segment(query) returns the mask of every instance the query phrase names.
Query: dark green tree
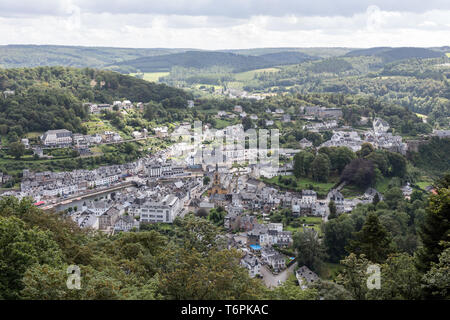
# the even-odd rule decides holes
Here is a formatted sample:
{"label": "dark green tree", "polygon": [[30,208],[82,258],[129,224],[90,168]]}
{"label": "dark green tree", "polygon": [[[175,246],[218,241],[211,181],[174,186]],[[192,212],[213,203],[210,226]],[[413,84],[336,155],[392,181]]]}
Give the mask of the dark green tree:
{"label": "dark green tree", "polygon": [[393,252],[391,245],[391,237],[389,233],[380,222],[376,213],[372,212],[368,214],[368,215],[362,229],[354,234],[354,240],[350,240],[347,250],[358,255],[363,254],[371,261],[377,263],[381,263],[385,261],[389,253]]}
{"label": "dark green tree", "polygon": [[444,250],[443,243],[445,241],[449,241],[450,237],[450,190],[449,185],[450,175],[446,174],[437,184],[439,186],[436,190],[436,194],[430,196],[425,218],[419,233],[419,235],[423,245],[418,251],[418,267],[421,271],[425,272],[429,270],[432,262],[437,264],[439,255]]}

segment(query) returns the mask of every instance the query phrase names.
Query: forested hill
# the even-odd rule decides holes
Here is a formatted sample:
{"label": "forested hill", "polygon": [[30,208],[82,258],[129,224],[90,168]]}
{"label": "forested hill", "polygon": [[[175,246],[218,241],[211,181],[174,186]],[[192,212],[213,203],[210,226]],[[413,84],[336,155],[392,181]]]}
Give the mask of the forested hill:
{"label": "forested hill", "polygon": [[186,49],[176,49],[154,48],[149,49],[137,48],[121,48],[99,47],[66,46],[46,45],[8,45],[4,46],[0,46],[0,67],[9,68],[20,67],[55,66],[88,67],[101,68],[105,65],[146,56],[150,56],[167,54],[186,51]]}
{"label": "forested hill", "polygon": [[202,69],[218,66],[228,68],[236,72],[269,67],[280,65],[295,64],[310,60],[317,59],[306,54],[299,52],[283,52],[273,53],[256,56],[246,56],[238,54],[226,52],[208,51],[187,51],[187,52],[164,55],[159,56],[145,57],[118,63],[111,67],[116,66],[117,70],[126,71],[156,72],[163,71],[170,71],[173,66]]}
{"label": "forested hill", "polygon": [[429,58],[437,58],[442,57],[446,54],[436,51],[429,49],[424,48],[404,47],[399,48],[381,47],[375,48],[354,50],[349,52],[344,56],[350,57],[363,56],[377,56],[381,58],[386,62],[390,62],[414,58],[422,59]]}
{"label": "forested hill", "polygon": [[77,131],[81,129],[81,121],[87,117],[87,110],[82,106],[82,102],[111,103],[115,100],[126,99],[136,102],[145,102],[153,101],[160,102],[167,99],[169,104],[181,108],[186,106],[189,95],[182,90],[173,88],[163,84],[156,84],[110,71],[105,71],[86,68],[82,69],[59,67],[35,67],[37,68],[0,69],[0,92],[7,90],[15,90],[14,95],[0,95],[0,125],[5,125],[16,130],[19,137],[24,132],[64,128]]}

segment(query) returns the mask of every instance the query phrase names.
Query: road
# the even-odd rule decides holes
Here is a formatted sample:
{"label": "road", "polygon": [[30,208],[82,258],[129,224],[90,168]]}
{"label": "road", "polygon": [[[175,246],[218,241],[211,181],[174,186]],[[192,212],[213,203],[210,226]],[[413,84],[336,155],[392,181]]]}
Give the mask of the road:
{"label": "road", "polygon": [[294,263],[294,264],[277,275],[274,275],[267,269],[265,265],[261,266],[260,272],[263,277],[264,282],[268,288],[279,286],[278,281],[279,279],[281,282],[285,282],[294,271],[295,268],[297,264],[297,262]]}

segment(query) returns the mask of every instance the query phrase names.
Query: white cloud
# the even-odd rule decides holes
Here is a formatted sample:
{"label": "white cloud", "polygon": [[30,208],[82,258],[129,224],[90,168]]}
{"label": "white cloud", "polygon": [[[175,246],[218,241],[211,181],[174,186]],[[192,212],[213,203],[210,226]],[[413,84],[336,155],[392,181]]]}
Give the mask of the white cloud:
{"label": "white cloud", "polygon": [[[39,1],[41,7],[34,4],[31,0],[27,9],[23,0],[2,0],[0,4],[0,44],[47,44],[126,47],[173,47],[215,49],[263,47],[341,46],[354,47],[387,46],[436,46],[449,45],[450,33],[450,9],[433,9],[439,1],[429,0],[429,10],[421,10],[419,5],[414,6],[415,0],[409,1],[411,9],[405,10],[386,10],[388,1],[376,1],[377,5],[368,5],[358,11],[350,8],[352,4],[359,8],[353,0],[338,8],[331,1],[315,0],[314,5],[304,6],[303,14],[297,5],[289,12],[286,6],[293,1],[278,2],[280,8],[269,14],[252,0],[238,2],[233,0],[223,7],[222,16],[211,5],[211,0],[178,1],[176,6],[174,1],[140,2],[108,1],[109,7],[101,1],[91,5],[82,0],[67,0],[58,2],[58,6],[52,6],[53,2],[49,0]],[[327,10],[320,11],[317,6],[328,2]],[[204,14],[192,13],[193,9],[203,7]],[[241,10],[240,14],[233,15],[233,12]],[[255,12],[250,16],[246,12]],[[122,12],[116,13],[122,7]]]}

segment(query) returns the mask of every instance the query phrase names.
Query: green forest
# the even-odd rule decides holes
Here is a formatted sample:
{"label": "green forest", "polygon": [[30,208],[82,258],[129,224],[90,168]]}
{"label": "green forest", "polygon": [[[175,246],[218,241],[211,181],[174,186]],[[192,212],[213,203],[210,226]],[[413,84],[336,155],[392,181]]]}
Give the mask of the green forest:
{"label": "green forest", "polygon": [[63,128],[76,132],[83,132],[82,122],[87,119],[88,113],[86,107],[82,107],[84,102],[101,103],[111,103],[115,100],[126,99],[136,102],[142,102],[146,103],[151,101],[160,102],[167,99],[168,105],[181,108],[186,106],[189,95],[184,91],[161,84],[150,83],[143,80],[113,72],[86,68],[80,69],[61,67],[38,67],[34,68],[0,69],[0,91],[11,90],[15,91],[14,95],[0,95],[0,134],[4,134],[6,129],[10,135],[15,133],[19,137],[28,132]]}

